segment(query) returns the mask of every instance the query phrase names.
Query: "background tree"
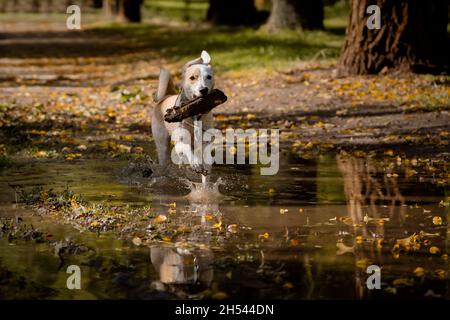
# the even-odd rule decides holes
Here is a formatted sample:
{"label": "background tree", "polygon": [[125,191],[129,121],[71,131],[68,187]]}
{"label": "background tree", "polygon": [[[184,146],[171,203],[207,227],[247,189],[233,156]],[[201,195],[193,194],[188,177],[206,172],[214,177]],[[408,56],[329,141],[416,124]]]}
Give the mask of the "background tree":
{"label": "background tree", "polygon": [[[339,66],[340,74],[367,74],[378,73],[384,69],[391,68],[414,71],[436,70],[436,67],[448,64],[448,40],[447,35],[448,11],[448,0],[442,0],[424,1],[420,0],[350,0],[350,16],[345,44],[342,51]],[[374,4],[381,8],[381,28],[369,30],[366,25],[368,16],[366,12],[367,7]]]}
{"label": "background tree", "polygon": [[142,0],[118,0],[118,11],[119,19],[124,20],[131,22],[140,22],[141,20],[141,8]]}
{"label": "background tree", "polygon": [[310,30],[317,29],[323,29],[324,9],[324,5],[322,0],[316,0],[312,1],[304,0],[272,0],[272,9],[266,26],[270,30],[292,29],[301,28]]}
{"label": "background tree", "polygon": [[254,0],[209,0],[209,8],[208,8],[206,20],[214,24],[219,25],[251,25],[257,23],[259,19],[259,15],[254,3]]}
{"label": "background tree", "polygon": [[109,18],[112,16],[113,12],[113,1],[111,0],[102,0],[102,10],[105,16]]}

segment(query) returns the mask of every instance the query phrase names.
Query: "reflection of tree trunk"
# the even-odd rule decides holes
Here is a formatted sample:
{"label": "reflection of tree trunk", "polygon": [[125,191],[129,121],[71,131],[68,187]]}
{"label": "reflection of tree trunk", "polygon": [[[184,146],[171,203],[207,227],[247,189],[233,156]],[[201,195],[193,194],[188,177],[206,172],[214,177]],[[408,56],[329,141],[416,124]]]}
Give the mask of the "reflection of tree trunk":
{"label": "reflection of tree trunk", "polygon": [[[400,191],[395,177],[389,177],[381,172],[383,176],[379,177],[380,173],[374,165],[367,160],[358,158],[347,158],[337,157],[338,165],[344,179],[344,187],[349,213],[354,223],[361,223],[366,213],[371,218],[380,218],[379,205],[388,205],[390,218],[394,218],[397,208],[400,208],[400,220],[404,220],[404,206],[405,200]],[[363,213],[363,206],[368,206],[367,211]]]}

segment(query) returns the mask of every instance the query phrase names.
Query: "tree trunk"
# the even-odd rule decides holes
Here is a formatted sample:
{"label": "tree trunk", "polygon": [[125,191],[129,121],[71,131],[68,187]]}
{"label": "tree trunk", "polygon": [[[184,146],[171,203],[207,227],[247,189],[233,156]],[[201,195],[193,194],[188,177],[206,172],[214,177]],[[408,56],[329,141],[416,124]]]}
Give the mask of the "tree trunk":
{"label": "tree trunk", "polygon": [[[350,0],[350,17],[347,29],[346,43],[343,48],[339,64],[339,70],[341,74],[374,74],[389,69],[397,69],[411,71],[431,71],[448,64],[448,41],[447,37],[448,5],[447,0],[435,0],[431,1],[415,0]],[[366,26],[368,15],[366,11],[367,7],[374,4],[381,8],[381,29],[370,29]]]}
{"label": "tree trunk", "polygon": [[102,5],[102,10],[105,16],[108,18],[112,17],[113,11],[113,5],[112,0],[103,0]]}
{"label": "tree trunk", "polygon": [[300,22],[303,29],[310,30],[323,30],[324,28],[323,22],[324,18],[324,5],[323,0],[300,0],[298,4],[300,17]]}
{"label": "tree trunk", "polygon": [[266,25],[267,29],[271,31],[275,31],[285,29],[296,29],[301,27],[300,20],[300,15],[298,9],[297,0],[272,0],[272,6],[270,15],[268,21]]}
{"label": "tree trunk", "polygon": [[324,8],[322,0],[316,0],[312,1],[308,0],[272,0],[272,7],[270,16],[266,25],[269,30],[273,31],[285,29],[294,29],[301,28],[309,30],[318,29],[323,29]]}
{"label": "tree trunk", "polygon": [[259,16],[254,3],[254,0],[209,0],[209,8],[208,8],[206,20],[214,24],[219,25],[252,25],[258,23]]}
{"label": "tree trunk", "polygon": [[119,2],[118,15],[120,20],[125,20],[129,22],[140,22],[141,20],[141,8],[142,0],[119,0]]}

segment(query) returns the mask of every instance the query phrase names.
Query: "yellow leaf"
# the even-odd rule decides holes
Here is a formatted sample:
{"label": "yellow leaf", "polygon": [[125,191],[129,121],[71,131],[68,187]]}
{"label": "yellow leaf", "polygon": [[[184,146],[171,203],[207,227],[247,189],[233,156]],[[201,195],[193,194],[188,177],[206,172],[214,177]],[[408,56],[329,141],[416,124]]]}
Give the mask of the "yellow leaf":
{"label": "yellow leaf", "polygon": [[270,237],[269,233],[265,232],[265,233],[259,235],[259,238],[264,239],[268,239]]}
{"label": "yellow leaf", "polygon": [[423,277],[425,273],[425,269],[421,267],[417,267],[414,271],[414,274],[419,277]]}
{"label": "yellow leaf", "polygon": [[153,220],[154,223],[162,223],[166,221],[167,221],[167,216],[161,214],[159,215],[155,218]]}
{"label": "yellow leaf", "polygon": [[294,288],[294,285],[292,283],[288,282],[287,282],[283,284],[283,288],[288,290]]}
{"label": "yellow leaf", "polygon": [[227,299],[228,297],[228,295],[226,293],[222,292],[218,291],[220,292],[217,292],[212,295],[212,299],[221,300]]}
{"label": "yellow leaf", "polygon": [[221,230],[222,226],[222,222],[220,221],[218,222],[214,224],[213,224],[212,228]]}
{"label": "yellow leaf", "polygon": [[413,281],[412,279],[404,278],[400,278],[393,281],[393,283],[394,286],[411,286],[413,285]]}
{"label": "yellow leaf", "polygon": [[442,218],[439,216],[434,216],[432,222],[433,220],[433,224],[436,225],[442,225]]}
{"label": "yellow leaf", "polygon": [[432,254],[436,254],[440,253],[440,249],[438,247],[434,246],[432,246],[431,248],[430,246],[429,252]]}

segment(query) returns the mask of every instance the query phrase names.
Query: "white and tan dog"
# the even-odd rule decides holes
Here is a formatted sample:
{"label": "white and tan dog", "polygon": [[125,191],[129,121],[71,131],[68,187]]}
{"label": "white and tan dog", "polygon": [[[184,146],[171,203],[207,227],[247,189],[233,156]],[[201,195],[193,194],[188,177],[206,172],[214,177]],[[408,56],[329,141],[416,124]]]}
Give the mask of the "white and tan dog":
{"label": "white and tan dog", "polygon": [[[164,115],[168,109],[200,97],[208,95],[214,87],[214,77],[210,55],[203,50],[200,57],[185,64],[182,71],[181,92],[179,95],[172,83],[170,74],[167,70],[162,68],[160,72],[158,88],[156,96],[156,105],[153,109],[152,116],[152,133],[157,149],[159,164],[163,167],[167,167],[171,158],[170,141],[172,135],[177,128],[184,128],[190,132],[193,139],[194,135],[194,118],[189,118],[177,123],[169,123],[164,120]],[[204,173],[210,170],[208,166],[200,164],[203,161],[196,159],[193,150],[193,141],[190,144],[177,142],[174,147],[176,152],[180,157],[185,156],[190,165],[195,171]],[[213,127],[213,117],[210,111],[209,113],[201,115],[202,126],[204,131]]]}

